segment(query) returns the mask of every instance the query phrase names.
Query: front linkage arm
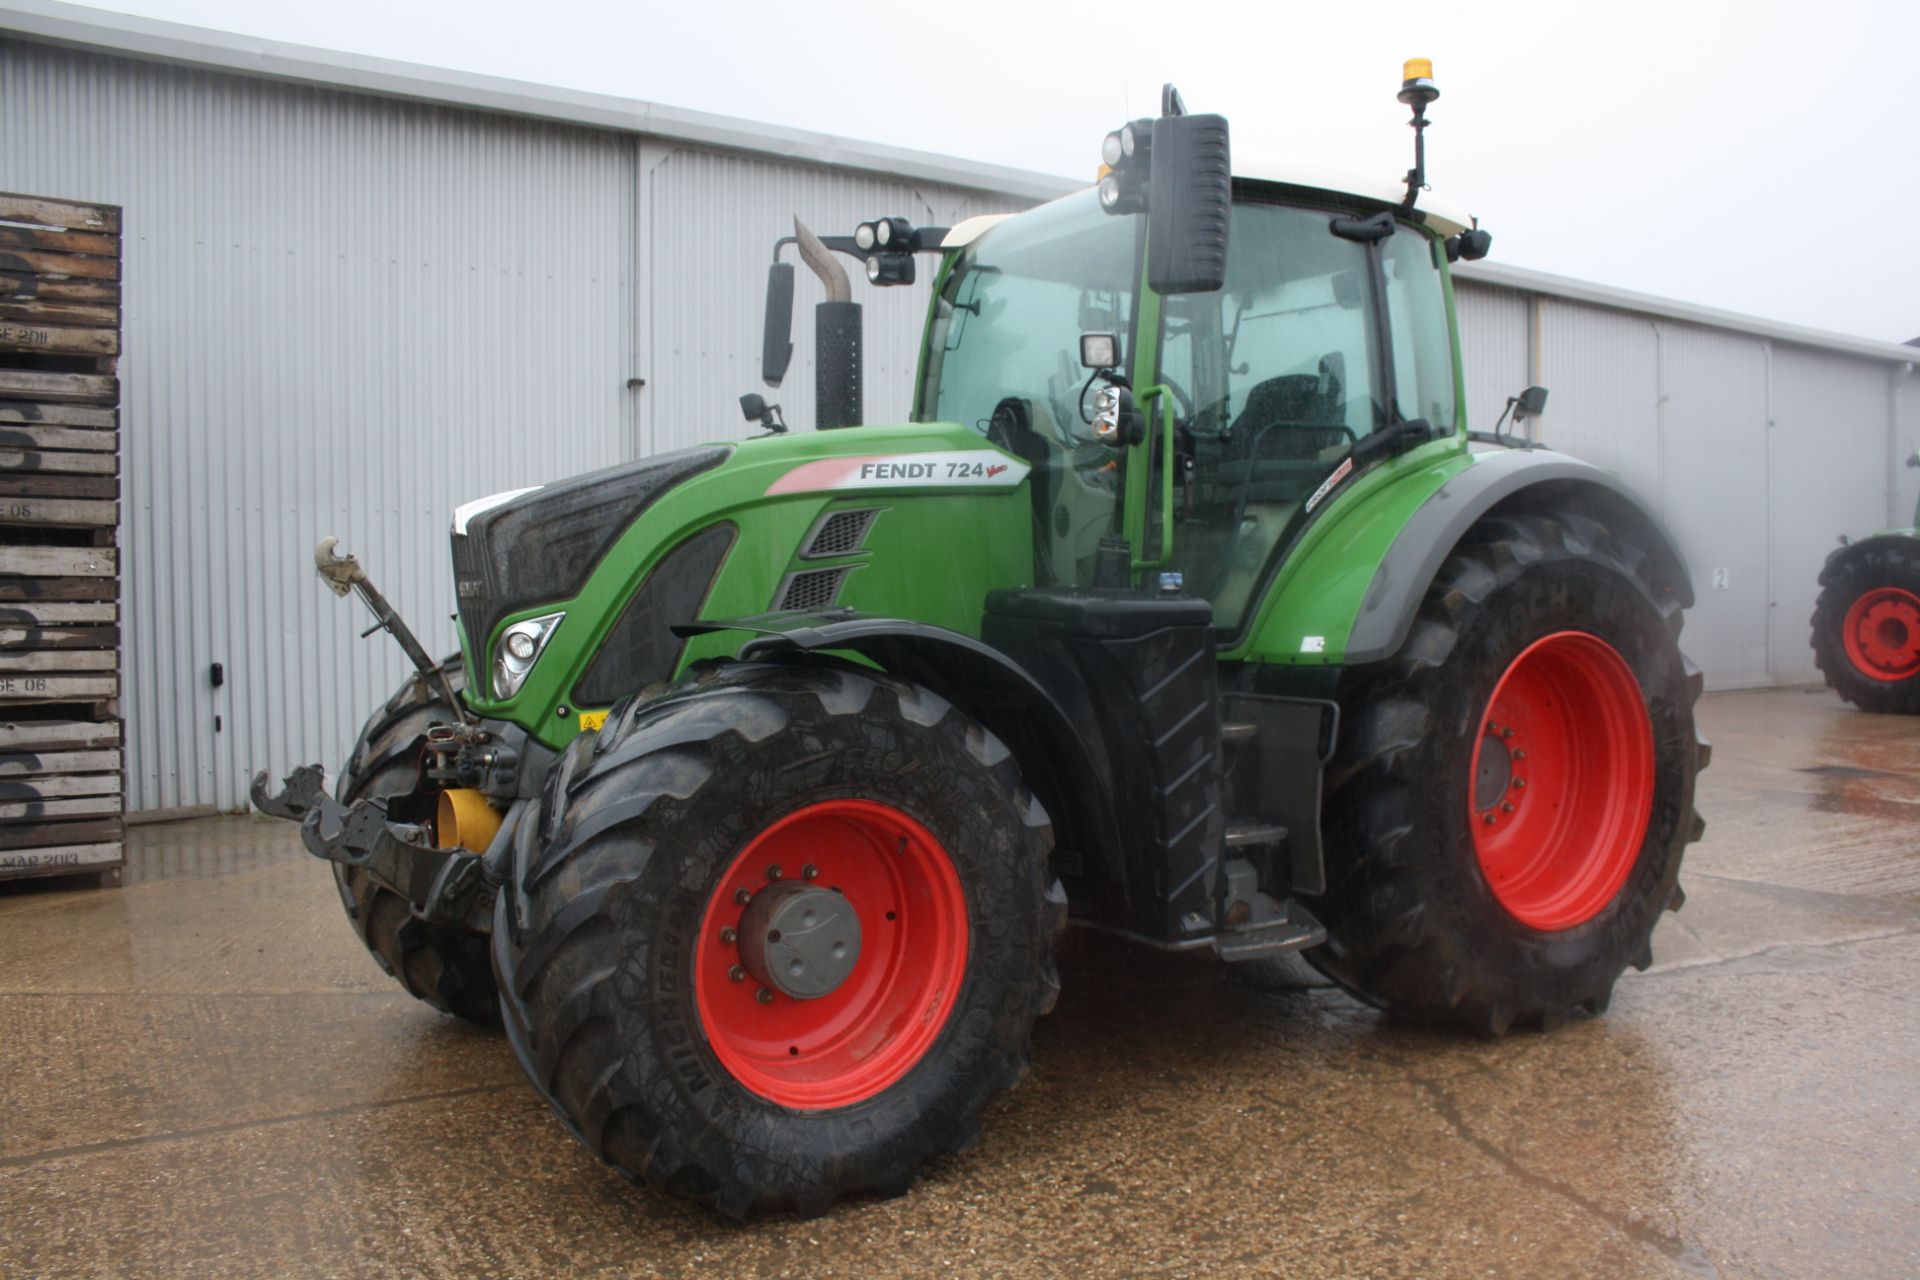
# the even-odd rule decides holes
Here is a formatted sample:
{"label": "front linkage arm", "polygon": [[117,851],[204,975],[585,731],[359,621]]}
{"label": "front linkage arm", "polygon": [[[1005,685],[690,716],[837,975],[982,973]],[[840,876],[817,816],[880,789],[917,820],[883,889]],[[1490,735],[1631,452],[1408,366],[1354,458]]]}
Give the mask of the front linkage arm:
{"label": "front linkage arm", "polygon": [[355,556],[335,555],[336,537],[321,539],[314,552],[316,571],[330,590],[342,598],[356,591],[377,620],[373,630],[385,630],[394,637],[424,678],[433,682],[461,720],[471,722],[474,718],[451,687],[440,664],[433,661],[419,641],[370,580]]}

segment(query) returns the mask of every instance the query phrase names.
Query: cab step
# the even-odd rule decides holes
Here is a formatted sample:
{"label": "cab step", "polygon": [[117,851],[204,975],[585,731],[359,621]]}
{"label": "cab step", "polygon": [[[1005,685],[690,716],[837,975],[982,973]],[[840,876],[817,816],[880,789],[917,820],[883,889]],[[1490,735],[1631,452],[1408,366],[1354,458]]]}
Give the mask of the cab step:
{"label": "cab step", "polygon": [[1289,903],[1286,918],[1221,933],[1213,939],[1214,950],[1221,961],[1238,962],[1264,958],[1319,945],[1326,941],[1326,930],[1296,903]]}

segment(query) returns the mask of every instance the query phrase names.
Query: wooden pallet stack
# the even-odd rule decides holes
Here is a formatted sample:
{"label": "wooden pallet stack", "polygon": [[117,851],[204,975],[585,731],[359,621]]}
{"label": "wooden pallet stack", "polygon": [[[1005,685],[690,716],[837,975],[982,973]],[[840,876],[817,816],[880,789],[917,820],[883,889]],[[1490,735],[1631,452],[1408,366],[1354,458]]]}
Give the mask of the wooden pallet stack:
{"label": "wooden pallet stack", "polygon": [[121,349],[121,211],[117,207],[0,193],[0,876],[94,873],[116,883],[123,860],[123,737],[120,708],[118,359]]}

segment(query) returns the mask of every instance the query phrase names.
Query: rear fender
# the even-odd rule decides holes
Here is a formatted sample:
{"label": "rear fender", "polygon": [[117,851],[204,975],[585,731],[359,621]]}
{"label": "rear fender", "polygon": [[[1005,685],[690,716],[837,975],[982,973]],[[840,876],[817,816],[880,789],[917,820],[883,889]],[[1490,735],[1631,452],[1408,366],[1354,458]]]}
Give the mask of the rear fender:
{"label": "rear fender", "polygon": [[1523,513],[1545,516],[1573,512],[1599,519],[1618,537],[1651,557],[1655,592],[1674,597],[1683,608],[1693,605],[1691,581],[1681,552],[1655,515],[1622,480],[1607,471],[1565,455],[1535,450],[1513,450],[1478,455],[1477,463],[1452,478],[1429,498],[1403,527],[1377,569],[1355,619],[1347,647],[1347,662],[1356,664],[1383,660],[1398,651],[1407,636],[1426,592],[1447,557],[1475,523],[1493,514]]}
{"label": "rear fender", "polygon": [[[1657,518],[1617,476],[1568,456],[1537,448],[1475,452],[1448,474],[1434,468],[1410,472],[1394,483],[1432,487],[1412,509],[1396,508],[1384,492],[1366,515],[1375,520],[1399,519],[1391,538],[1331,537],[1301,548],[1305,563],[1290,567],[1289,581],[1321,584],[1314,603],[1313,636],[1301,638],[1302,621],[1277,608],[1266,609],[1248,651],[1228,656],[1297,665],[1356,665],[1386,660],[1403,645],[1427,591],[1445,560],[1475,523],[1494,514],[1525,513],[1548,516],[1575,511],[1598,520],[1653,560],[1654,589],[1688,607],[1693,601],[1691,581],[1679,550]],[[1337,553],[1339,564],[1313,563]]]}

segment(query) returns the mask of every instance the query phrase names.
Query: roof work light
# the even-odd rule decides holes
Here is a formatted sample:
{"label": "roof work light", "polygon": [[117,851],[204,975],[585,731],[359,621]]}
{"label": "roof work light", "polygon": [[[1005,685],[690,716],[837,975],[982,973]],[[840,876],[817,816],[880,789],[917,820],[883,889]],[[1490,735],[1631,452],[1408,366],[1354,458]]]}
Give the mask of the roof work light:
{"label": "roof work light", "polygon": [[866,259],[866,272],[870,283],[880,286],[904,285],[913,283],[916,276],[914,260],[910,252],[882,252],[875,253]]}
{"label": "roof work light", "polygon": [[1152,119],[1141,119],[1129,122],[1106,135],[1102,142],[1101,153],[1103,170],[1098,180],[1098,193],[1102,209],[1112,215],[1144,211],[1147,207],[1149,188],[1149,158],[1153,126]]}

